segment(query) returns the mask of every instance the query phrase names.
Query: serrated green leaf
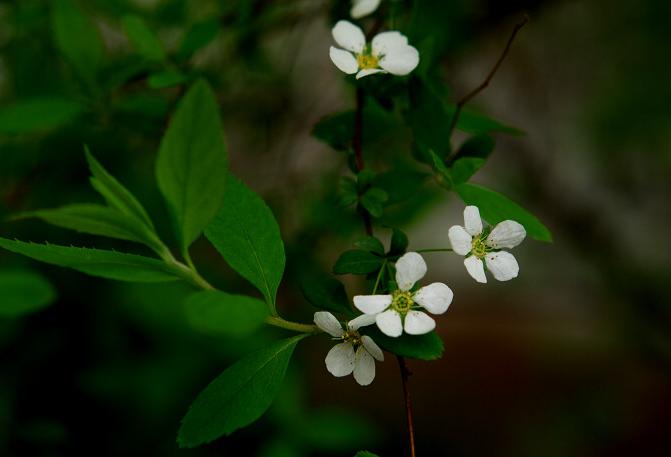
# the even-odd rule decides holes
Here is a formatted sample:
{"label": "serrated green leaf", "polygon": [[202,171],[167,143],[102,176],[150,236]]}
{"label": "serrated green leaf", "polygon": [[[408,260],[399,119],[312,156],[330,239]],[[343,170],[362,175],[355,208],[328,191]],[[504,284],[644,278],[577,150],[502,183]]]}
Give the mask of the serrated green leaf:
{"label": "serrated green leaf", "polygon": [[166,56],[163,46],[159,39],[142,18],[136,15],[127,15],[122,18],[122,24],[125,32],[131,43],[139,55],[150,61],[163,61]]}
{"label": "serrated green leaf", "polygon": [[384,262],[384,259],[369,252],[361,250],[347,250],[338,259],[333,269],[334,274],[348,274],[363,275],[377,271],[381,267]]}
{"label": "serrated green leaf", "polygon": [[19,214],[12,219],[20,219],[32,217],[39,218],[53,225],[81,232],[142,243],[159,253],[162,253],[162,244],[153,231],[136,218],[121,212],[116,209],[96,204],[73,204],[59,208],[33,211]]}
{"label": "serrated green leaf", "polygon": [[56,298],[56,291],[47,279],[36,272],[28,270],[2,270],[0,274],[0,317],[5,318],[14,318],[33,313],[38,311],[50,305]]}
{"label": "serrated green leaf", "polygon": [[202,291],[193,294],[188,297],[185,303],[187,319],[197,329],[209,333],[237,338],[248,336],[260,328],[268,315],[268,309],[265,303],[253,297],[238,295],[217,291]]}
{"label": "serrated green leaf", "polygon": [[405,253],[409,243],[407,235],[399,229],[393,228],[390,242],[390,246],[389,255],[393,256],[398,255]]}
{"label": "serrated green leaf", "polygon": [[442,341],[435,331],[421,335],[412,335],[404,334],[400,337],[394,338],[386,336],[376,328],[369,328],[364,331],[382,348],[387,351],[404,357],[425,360],[436,360],[443,356],[444,346]]}
{"label": "serrated green leaf", "polygon": [[181,272],[175,267],[170,266],[158,260],[142,256],[95,249],[31,243],[0,238],[0,247],[12,252],[23,255],[39,261],[60,266],[74,269],[90,275],[123,281],[138,282],[162,282],[180,279]]}
{"label": "serrated green leaf", "polygon": [[73,121],[84,112],[85,107],[77,102],[63,97],[53,96],[27,98],[13,104],[0,108],[0,133],[17,134],[46,130],[62,126]]}
{"label": "serrated green leaf", "polygon": [[262,293],[268,303],[274,306],[277,290],[283,276],[285,264],[285,253],[279,227],[272,212],[260,197],[234,177],[229,177],[223,206],[205,232],[206,236],[230,266],[251,283]]}
{"label": "serrated green leaf", "polygon": [[181,447],[193,447],[210,442],[222,436],[231,434],[238,429],[246,426],[258,419],[268,408],[281,388],[285,373],[296,344],[307,335],[301,335],[277,342],[268,347],[253,353],[240,360],[228,368],[202,391],[191,406],[184,418],[178,436],[178,442]]}
{"label": "serrated green leaf", "polygon": [[382,243],[379,239],[373,236],[367,236],[362,238],[361,238],[354,242],[354,246],[359,249],[378,254],[379,255],[384,255],[385,253],[384,245]]}
{"label": "serrated green leaf", "polygon": [[177,86],[182,84],[186,82],[189,78],[188,76],[178,71],[170,70],[163,71],[151,74],[148,78],[148,86],[153,89],[160,89]]}
{"label": "serrated green leaf", "polygon": [[496,191],[477,185],[465,183],[456,187],[455,190],[464,202],[468,205],[474,205],[479,208],[481,216],[490,224],[495,225],[502,221],[510,219],[516,221],[524,226],[529,236],[540,241],[552,242],[552,235],[548,228],[541,223],[537,218],[519,205]]}
{"label": "serrated green leaf", "polygon": [[104,47],[99,31],[91,20],[80,10],[78,5],[72,0],[53,0],[52,5],[52,12],[51,16],[53,33],[56,44],[61,53],[66,57],[75,68],[88,82],[92,82],[103,62],[104,54]]}
{"label": "serrated green leaf", "polygon": [[159,187],[170,209],[181,250],[185,252],[190,244],[198,238],[220,209],[223,203],[226,179],[228,175],[228,160],[219,111],[214,93],[205,81],[199,80],[194,84],[181,101],[162,140],[156,166],[156,171]]}
{"label": "serrated green leaf", "polygon": [[351,306],[344,286],[341,282],[330,276],[312,271],[302,273],[300,280],[300,285],[301,291],[306,300],[316,308],[333,312],[345,315],[349,317],[353,315],[353,311]]}
{"label": "serrated green leaf", "polygon": [[466,157],[458,159],[454,162],[450,169],[450,174],[455,185],[458,185],[467,182],[486,162],[484,159],[472,157]]}

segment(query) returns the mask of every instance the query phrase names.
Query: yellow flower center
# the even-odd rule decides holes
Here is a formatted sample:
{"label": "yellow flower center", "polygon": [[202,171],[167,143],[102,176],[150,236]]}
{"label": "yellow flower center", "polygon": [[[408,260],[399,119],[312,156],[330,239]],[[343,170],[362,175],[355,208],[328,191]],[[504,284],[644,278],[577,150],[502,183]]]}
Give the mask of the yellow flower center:
{"label": "yellow flower center", "polygon": [[480,259],[484,257],[489,250],[488,246],[485,244],[485,240],[480,237],[475,237],[472,241],[472,249],[471,251],[474,256]]}
{"label": "yellow flower center", "polygon": [[343,335],[342,337],[343,341],[352,344],[355,348],[362,344],[361,337],[357,330],[347,329]]}
{"label": "yellow flower center", "polygon": [[390,307],[401,314],[406,314],[410,310],[414,304],[411,292],[398,290],[393,292],[392,303]]}
{"label": "yellow flower center", "polygon": [[378,59],[375,55],[369,54],[357,54],[357,62],[360,69],[375,69],[379,68],[379,63]]}

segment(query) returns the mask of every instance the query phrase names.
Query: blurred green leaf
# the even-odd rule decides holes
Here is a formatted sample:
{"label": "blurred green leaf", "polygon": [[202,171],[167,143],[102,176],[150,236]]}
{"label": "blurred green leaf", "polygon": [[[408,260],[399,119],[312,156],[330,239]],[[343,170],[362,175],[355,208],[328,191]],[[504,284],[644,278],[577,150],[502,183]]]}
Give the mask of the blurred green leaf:
{"label": "blurred green leaf", "polygon": [[0,274],[0,317],[5,318],[11,318],[20,317],[40,310],[51,304],[56,298],[56,291],[47,279],[36,272],[28,270],[2,270]]}
{"label": "blurred green leaf", "polygon": [[450,168],[450,174],[455,185],[458,185],[466,182],[486,163],[485,159],[470,157],[464,157],[456,160]]}
{"label": "blurred green leaf", "polygon": [[343,112],[330,115],[323,118],[315,125],[312,131],[312,135],[330,146],[336,150],[350,150],[354,131],[354,111],[350,111]]}
{"label": "blurred green leaf", "polygon": [[241,295],[236,295],[218,291],[203,291],[192,294],[188,297],[185,304],[187,317],[192,325],[199,330],[215,334],[237,338],[243,337],[252,334],[262,326],[268,314],[268,307],[264,302],[252,297]]}
{"label": "blurred green leaf", "polygon": [[313,449],[330,453],[344,453],[371,443],[379,433],[377,428],[357,414],[334,408],[325,408],[307,417],[305,423],[299,427],[300,432],[306,443]]}
{"label": "blurred green leaf", "polygon": [[371,188],[367,190],[361,198],[361,203],[364,208],[374,217],[378,218],[382,216],[384,212],[384,204],[388,199],[388,195],[384,190],[377,188]]}
{"label": "blurred green leaf", "polygon": [[379,457],[378,455],[368,451],[360,451],[353,457]]}
{"label": "blurred green leaf", "polygon": [[127,15],[122,18],[122,24],[125,32],[131,43],[139,55],[150,61],[163,61],[166,56],[163,46],[159,39],[142,18],[136,15]]}
{"label": "blurred green leaf", "polygon": [[307,301],[317,308],[349,316],[353,314],[346,291],[342,283],[331,276],[313,271],[306,271],[301,275],[300,282],[301,291]]}
{"label": "blurred green leaf", "polygon": [[428,175],[414,170],[407,166],[396,169],[377,175],[373,181],[373,185],[382,189],[387,193],[388,197],[387,205],[391,205],[403,202],[417,195],[424,184]]}
{"label": "blurred green leaf", "polygon": [[376,328],[370,328],[365,331],[380,347],[389,352],[405,357],[424,360],[436,360],[443,356],[444,346],[442,341],[435,331],[421,335],[411,335],[405,334],[396,338],[389,337],[383,334]]}
{"label": "blurred green leaf", "polygon": [[433,164],[434,169],[438,172],[437,178],[439,183],[445,188],[450,189],[454,186],[453,179],[450,171],[445,164],[442,158],[432,150],[428,150]]}
{"label": "blurred green leaf", "polygon": [[389,254],[393,256],[398,255],[405,253],[409,243],[407,235],[403,232],[397,228],[393,228],[390,243],[390,247]]}
{"label": "blurred green leaf", "polygon": [[85,107],[77,102],[66,98],[54,96],[45,96],[41,97],[27,98],[16,103],[0,108],[0,133],[17,134],[42,131],[62,126],[72,122],[85,111]]}
{"label": "blurred green leaf", "polygon": [[[522,130],[505,124],[472,110],[464,108],[461,113],[456,128],[465,132],[478,135],[493,132],[499,132],[517,136],[525,134]],[[448,114],[450,118],[455,113],[456,105],[451,105],[446,108]]]}
{"label": "blurred green leaf", "polygon": [[361,250],[347,250],[337,260],[333,268],[333,272],[336,274],[347,274],[364,275],[379,270],[383,263],[384,259],[369,252]]}
{"label": "blurred green leaf", "polygon": [[529,236],[540,241],[552,242],[552,235],[548,228],[543,225],[537,218],[516,203],[499,193],[481,186],[470,184],[461,184],[454,189],[467,205],[474,205],[478,207],[483,218],[490,224],[495,225],[502,221],[510,219],[516,221],[524,226]]}
{"label": "blurred green leaf", "polygon": [[384,255],[385,253],[384,245],[382,243],[379,239],[373,236],[367,236],[362,238],[361,238],[354,242],[354,246],[359,249],[374,253],[380,255]]}
{"label": "blurred green leaf", "polygon": [[228,180],[226,195],[223,206],[205,232],[206,236],[233,269],[250,282],[262,293],[268,303],[274,306],[276,294],[284,272],[285,264],[285,253],[279,227],[272,212],[261,198],[240,181],[231,176]]}
{"label": "blurred green leaf", "polygon": [[265,444],[258,453],[256,457],[303,457],[306,455],[297,448],[295,444],[288,440],[282,439],[278,437],[269,443]]}
{"label": "blurred green leaf", "polygon": [[100,33],[96,26],[80,9],[77,3],[73,0],[53,0],[52,5],[52,24],[55,41],[58,48],[87,82],[92,82],[103,63],[104,55],[104,47]]}
{"label": "blurred green leaf", "polygon": [[215,18],[193,24],[186,33],[179,50],[179,58],[184,59],[188,58],[197,51],[208,44],[215,39],[220,29],[220,22]]}
{"label": "blurred green leaf", "polygon": [[90,275],[111,279],[134,282],[159,282],[176,280],[180,278],[180,271],[156,259],[135,255],[103,250],[45,244],[46,245],[10,240],[0,237],[0,247],[12,252],[23,255],[39,261],[60,266],[74,269]]}
{"label": "blurred green leaf", "polygon": [[188,76],[178,71],[172,70],[163,71],[151,74],[148,78],[148,86],[153,89],[160,89],[177,86],[182,84],[189,80]]}
{"label": "blurred green leaf", "polygon": [[205,228],[213,219],[223,204],[226,180],[228,173],[228,158],[216,98],[208,84],[200,79],[191,88],[181,101],[162,140],[156,166],[156,171],[159,187],[167,202],[173,217],[178,240],[182,251],[186,252],[190,244],[197,239]]}
{"label": "blurred green leaf", "polygon": [[466,157],[486,159],[493,151],[495,146],[495,142],[492,136],[485,134],[479,134],[470,138],[463,143],[458,150],[455,156],[455,160]]}
{"label": "blurred green leaf", "polygon": [[266,411],[281,388],[285,373],[296,344],[308,335],[299,335],[292,338],[279,341],[240,360],[228,368],[199,394],[182,421],[178,436],[178,442],[181,447],[194,447],[211,441],[224,435],[229,435],[239,428],[244,427],[255,421]]}

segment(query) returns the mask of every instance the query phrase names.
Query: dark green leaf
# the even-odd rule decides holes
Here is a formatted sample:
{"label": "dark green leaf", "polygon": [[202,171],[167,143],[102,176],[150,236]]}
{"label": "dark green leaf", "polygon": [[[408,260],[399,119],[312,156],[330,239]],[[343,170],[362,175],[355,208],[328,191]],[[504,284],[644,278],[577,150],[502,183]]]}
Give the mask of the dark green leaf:
{"label": "dark green leaf", "polygon": [[467,182],[485,163],[485,159],[470,157],[464,157],[455,161],[450,169],[450,174],[455,185],[458,185]]}
{"label": "dark green leaf", "polygon": [[151,74],[148,78],[148,86],[153,89],[161,89],[176,86],[185,83],[189,77],[178,71],[170,70],[166,70],[160,72]]}
{"label": "dark green leaf", "polygon": [[356,413],[334,408],[327,408],[310,415],[301,426],[297,428],[305,441],[313,449],[335,454],[340,454],[356,448],[373,442],[378,434],[377,428]]}
{"label": "dark green leaf", "polygon": [[485,134],[480,134],[472,137],[463,143],[455,155],[455,159],[467,157],[486,159],[493,151],[495,146],[495,142],[492,136]]}
{"label": "dark green leaf", "polygon": [[444,346],[442,341],[435,331],[422,335],[411,335],[405,334],[396,338],[389,337],[383,334],[376,328],[365,329],[365,333],[372,337],[377,344],[386,351],[405,357],[426,360],[434,360],[439,359],[442,355],[444,350]]}
{"label": "dark green leaf", "polygon": [[353,457],[379,457],[378,455],[368,451],[360,451]]}
{"label": "dark green leaf", "polygon": [[391,237],[389,254],[393,256],[398,255],[405,253],[409,243],[407,235],[399,229],[393,228]]}
{"label": "dark green leaf", "polygon": [[194,53],[212,41],[217,35],[220,29],[220,25],[218,19],[212,19],[202,22],[196,23],[187,31],[180,47],[179,56],[182,59],[187,59]]}
{"label": "dark green leaf", "polygon": [[228,368],[200,393],[185,416],[178,434],[178,442],[181,447],[193,447],[210,442],[219,437],[233,433],[237,429],[244,427],[255,421],[268,409],[281,387],[287,367],[296,344],[307,335],[300,335],[295,337],[277,342],[240,360]]}
{"label": "dark green leaf", "polygon": [[163,61],[166,57],[164,49],[162,44],[158,38],[141,17],[134,15],[127,15],[122,18],[122,24],[125,32],[131,43],[139,55],[150,61]]}
{"label": "dark green leaf", "polygon": [[448,189],[452,188],[454,184],[450,171],[446,166],[442,158],[437,155],[433,150],[428,150],[433,163],[434,168],[438,173],[437,178],[440,185]]}
{"label": "dark green leaf", "polygon": [[223,206],[205,233],[208,238],[231,267],[260,290],[269,304],[274,304],[278,286],[283,276],[285,264],[285,253],[279,227],[271,211],[262,199],[240,181],[233,177],[229,177],[225,199]]}
{"label": "dark green leaf", "polygon": [[300,282],[301,291],[307,301],[317,308],[350,316],[353,314],[345,288],[341,282],[327,275],[312,271],[306,271],[301,275]]}
{"label": "dark green leaf", "polygon": [[384,261],[381,257],[375,255],[369,252],[360,250],[347,250],[338,259],[333,269],[334,274],[348,274],[363,275],[377,271],[382,265]]}
{"label": "dark green leaf", "polygon": [[202,291],[190,295],[186,301],[186,311],[187,317],[192,325],[199,330],[211,333],[238,338],[252,334],[262,326],[268,314],[268,309],[265,303],[255,298],[242,295],[235,295],[217,291]]}
{"label": "dark green leaf", "polygon": [[385,254],[384,246],[381,241],[377,238],[373,236],[366,236],[354,242],[354,246],[359,249],[374,253],[381,255]]}
{"label": "dark green leaf", "polygon": [[68,124],[77,118],[84,110],[84,106],[77,102],[66,98],[51,96],[53,97],[40,97],[24,99],[14,104],[0,108],[0,133],[16,134],[46,130]]}
{"label": "dark green leaf", "polygon": [[173,217],[180,246],[183,252],[196,239],[213,219],[221,207],[224,195],[226,178],[228,174],[228,161],[219,112],[215,96],[207,83],[201,80],[195,83],[181,101],[162,140],[156,167],[158,183]]}
{"label": "dark green leaf", "polygon": [[38,261],[74,269],[90,275],[111,279],[134,282],[160,282],[176,280],[180,278],[180,271],[158,260],[137,255],[94,249],[30,243],[0,238],[0,247],[12,252],[24,255]]}
{"label": "dark green leaf", "polygon": [[386,204],[391,205],[403,202],[417,195],[424,184],[428,175],[426,173],[422,173],[406,168],[390,171],[376,176],[373,182],[373,185],[382,189],[386,192],[389,198]]}
{"label": "dark green leaf", "polygon": [[413,132],[415,143],[421,154],[421,160],[430,161],[429,150],[433,150],[439,155],[446,155],[450,150],[450,141],[448,130],[451,120],[451,114],[446,111],[444,103],[438,95],[418,78],[412,78],[410,93],[411,99],[410,108],[406,114],[406,118]]}
{"label": "dark green leaf", "polygon": [[[494,132],[500,132],[515,135],[523,135],[524,132],[516,128],[509,126],[491,118],[468,109],[463,109],[461,113],[456,127],[458,129],[471,134],[480,134]],[[453,115],[455,109],[455,105],[447,107],[447,111],[450,117]]]}
{"label": "dark green leaf", "polygon": [[312,135],[337,150],[350,150],[354,131],[354,111],[347,111],[328,116],[320,120],[313,128]]}
{"label": "dark green leaf", "polygon": [[51,304],[56,299],[56,291],[49,282],[41,275],[35,272],[27,270],[15,270],[9,271],[5,270],[0,272],[0,317],[5,318],[11,318],[18,317],[38,311]]}
{"label": "dark green leaf", "polygon": [[490,224],[495,225],[504,220],[512,220],[516,221],[524,226],[529,236],[540,241],[552,242],[552,237],[551,232],[534,216],[516,203],[499,193],[481,186],[465,183],[456,187],[455,190],[467,205],[474,205],[478,207],[483,218]]}

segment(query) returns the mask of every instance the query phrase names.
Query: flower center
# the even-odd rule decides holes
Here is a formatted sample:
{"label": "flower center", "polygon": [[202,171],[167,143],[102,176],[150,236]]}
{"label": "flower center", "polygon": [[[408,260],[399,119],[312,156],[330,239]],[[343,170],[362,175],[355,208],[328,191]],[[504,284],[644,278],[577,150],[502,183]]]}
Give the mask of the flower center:
{"label": "flower center", "polygon": [[405,314],[411,309],[414,304],[411,292],[397,290],[393,294],[392,303],[390,307],[401,314]]}
{"label": "flower center", "polygon": [[378,62],[378,57],[371,54],[357,54],[357,62],[360,69],[375,69],[379,67]]}
{"label": "flower center", "polygon": [[474,256],[481,259],[485,256],[489,249],[487,245],[485,244],[485,240],[481,237],[475,237],[472,241],[472,249],[471,251]]}
{"label": "flower center", "polygon": [[342,337],[342,338],[344,342],[352,344],[355,348],[362,344],[361,337],[357,330],[347,329],[349,330],[346,330]]}

